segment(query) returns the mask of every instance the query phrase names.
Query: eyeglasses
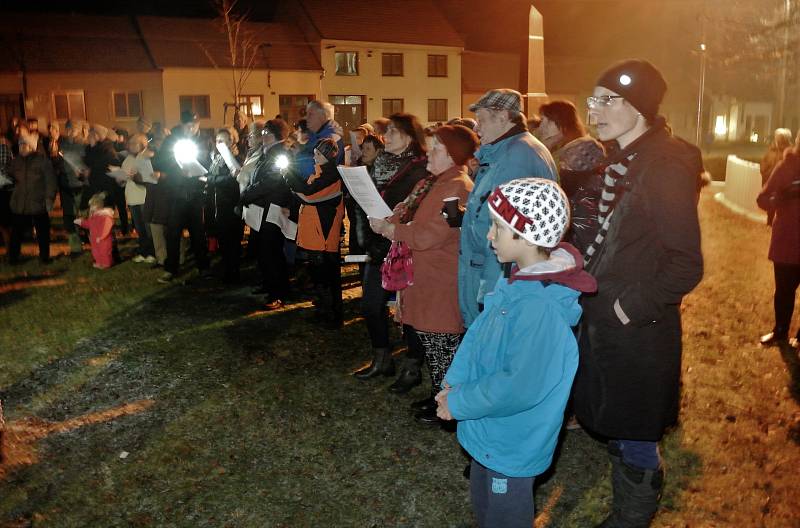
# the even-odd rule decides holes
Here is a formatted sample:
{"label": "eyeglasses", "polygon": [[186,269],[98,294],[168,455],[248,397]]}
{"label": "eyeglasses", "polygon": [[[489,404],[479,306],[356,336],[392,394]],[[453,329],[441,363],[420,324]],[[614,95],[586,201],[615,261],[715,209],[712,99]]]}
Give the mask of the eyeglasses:
{"label": "eyeglasses", "polygon": [[594,109],[604,107],[608,107],[612,105],[614,99],[624,99],[624,96],[614,95],[603,95],[601,96],[590,96],[586,98],[587,105],[590,109]]}

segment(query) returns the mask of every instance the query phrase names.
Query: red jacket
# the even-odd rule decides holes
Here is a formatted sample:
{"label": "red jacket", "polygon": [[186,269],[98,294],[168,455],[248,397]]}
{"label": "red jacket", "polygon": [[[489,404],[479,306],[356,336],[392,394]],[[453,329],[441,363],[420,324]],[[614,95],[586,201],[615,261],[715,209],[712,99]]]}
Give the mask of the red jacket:
{"label": "red jacket", "polygon": [[796,196],[792,198],[781,198],[781,192],[786,190],[794,180],[800,180],[800,154],[793,150],[789,150],[773,171],[757,199],[758,206],[769,212],[774,212],[775,216],[772,225],[772,234],[768,258],[774,262],[784,264],[800,265],[800,198]]}
{"label": "red jacket", "polygon": [[417,209],[412,222],[399,225],[395,216],[390,219],[396,224],[394,238],[407,243],[412,250],[413,262],[414,284],[403,290],[401,295],[403,323],[425,332],[450,333],[463,333],[464,329],[458,299],[458,259],[460,232],[459,228],[451,228],[441,214],[444,198],[457,196],[463,206],[473,186],[464,166],[454,166],[440,175]]}
{"label": "red jacket", "polygon": [[112,250],[113,248],[113,237],[112,232],[114,224],[114,214],[112,209],[106,208],[95,211],[90,217],[83,219],[76,219],[75,223],[84,228],[89,230],[89,235],[91,246],[91,252],[95,263],[98,267],[105,268],[110,268],[113,264]]}

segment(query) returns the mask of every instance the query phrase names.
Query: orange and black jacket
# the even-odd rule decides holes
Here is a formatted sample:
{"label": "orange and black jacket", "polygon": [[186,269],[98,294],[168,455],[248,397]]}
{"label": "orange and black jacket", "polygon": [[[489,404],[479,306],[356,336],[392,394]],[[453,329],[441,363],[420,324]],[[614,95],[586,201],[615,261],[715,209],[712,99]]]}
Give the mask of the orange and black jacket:
{"label": "orange and black jacket", "polygon": [[286,180],[291,190],[295,193],[302,203],[298,223],[297,245],[303,249],[315,251],[338,252],[344,211],[342,196],[342,183],[334,160],[316,168],[316,172],[305,181],[299,176],[293,173],[286,175]]}

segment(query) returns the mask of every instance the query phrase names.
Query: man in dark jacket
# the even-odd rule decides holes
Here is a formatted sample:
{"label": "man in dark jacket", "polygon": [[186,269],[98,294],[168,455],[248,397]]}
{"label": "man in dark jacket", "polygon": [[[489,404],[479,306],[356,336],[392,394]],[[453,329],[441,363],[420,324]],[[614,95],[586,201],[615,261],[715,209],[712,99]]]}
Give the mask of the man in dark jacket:
{"label": "man in dark jacket", "polygon": [[19,259],[22,237],[25,230],[34,224],[39,248],[39,260],[47,264],[50,260],[50,225],[49,212],[52,210],[58,186],[52,165],[47,157],[41,150],[37,150],[38,136],[22,135],[19,142],[19,156],[12,160],[9,167],[9,174],[14,183],[14,189],[10,198],[10,207],[12,214],[12,227],[8,255],[10,264],[16,264]]}
{"label": "man in dark jacket", "polygon": [[199,126],[197,116],[191,112],[183,111],[181,115],[181,125],[163,143],[154,160],[154,169],[160,173],[159,185],[164,185],[164,190],[170,196],[171,204],[165,229],[165,236],[167,244],[167,259],[165,263],[165,272],[158,280],[163,283],[170,283],[178,273],[180,262],[180,241],[183,229],[188,228],[196,264],[202,276],[209,275],[209,264],[207,254],[207,243],[204,230],[203,217],[204,200],[203,195],[203,184],[197,176],[189,176],[177,162],[175,148],[179,141],[186,140],[195,144],[199,153],[201,151],[198,140]]}
{"label": "man in dark jacket", "polygon": [[697,182],[703,167],[698,149],[672,136],[658,110],[667,86],[660,72],[648,62],[629,59],[610,68],[600,78],[588,102],[601,142],[616,140],[621,150],[608,160],[598,218],[601,230],[586,251],[587,270],[598,280],[598,293],[583,300],[584,313],[580,331],[580,364],[574,387],[574,404],[577,417],[586,428],[608,439],[612,465],[613,511],[601,526],[623,528],[648,527],[657,509],[664,476],[657,445],[667,428],[677,422],[681,365],[680,301],[701,281],[703,270],[697,209]]}
{"label": "man in dark jacket", "polygon": [[284,249],[285,238],[279,226],[266,220],[271,203],[283,209],[288,209],[292,201],[291,193],[281,173],[283,171],[292,171],[291,156],[284,145],[289,133],[289,126],[281,119],[274,119],[265,123],[262,133],[263,152],[255,170],[254,178],[241,194],[240,205],[247,206],[254,204],[265,209],[258,235],[258,263],[262,278],[262,284],[255,293],[267,295],[266,309],[273,310],[281,308],[289,295],[289,275]]}

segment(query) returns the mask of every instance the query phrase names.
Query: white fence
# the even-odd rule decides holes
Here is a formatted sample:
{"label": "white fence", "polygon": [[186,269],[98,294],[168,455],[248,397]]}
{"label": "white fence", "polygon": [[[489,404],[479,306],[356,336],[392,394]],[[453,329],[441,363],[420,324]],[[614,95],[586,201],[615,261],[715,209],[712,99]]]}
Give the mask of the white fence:
{"label": "white fence", "polygon": [[725,182],[723,191],[716,194],[715,198],[735,212],[743,215],[753,220],[760,222],[766,222],[766,214],[756,205],[756,199],[762,187],[759,164],[743,160],[733,155],[729,155],[727,161]]}

